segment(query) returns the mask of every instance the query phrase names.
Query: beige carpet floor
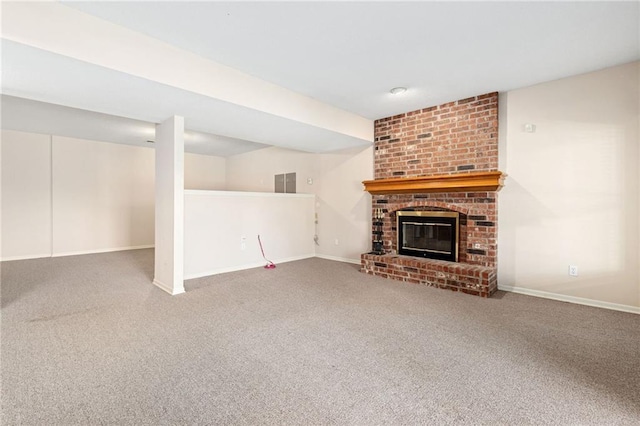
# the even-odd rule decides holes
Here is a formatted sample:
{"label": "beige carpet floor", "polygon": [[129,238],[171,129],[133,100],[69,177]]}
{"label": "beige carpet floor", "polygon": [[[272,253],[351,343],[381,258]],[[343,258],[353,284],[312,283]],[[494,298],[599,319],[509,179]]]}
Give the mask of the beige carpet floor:
{"label": "beige carpet floor", "polygon": [[487,299],[359,274],[357,266],[317,258],[277,265],[276,270],[254,269],[188,281],[186,294],[172,297],[151,285],[153,258],[152,249],[82,256],[6,262],[1,265],[1,321],[2,425],[259,425],[263,424],[344,425],[482,424],[487,425],[635,425],[640,424],[640,316],[501,292]]}

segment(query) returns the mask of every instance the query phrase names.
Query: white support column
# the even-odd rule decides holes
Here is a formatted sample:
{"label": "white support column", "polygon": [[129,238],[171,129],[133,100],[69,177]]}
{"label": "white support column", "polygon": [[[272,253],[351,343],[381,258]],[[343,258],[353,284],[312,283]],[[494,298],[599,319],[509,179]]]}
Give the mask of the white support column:
{"label": "white support column", "polygon": [[183,272],[184,254],[184,117],[175,116],[156,126],[155,151],[155,263],[154,284],[172,295],[180,294],[184,292]]}

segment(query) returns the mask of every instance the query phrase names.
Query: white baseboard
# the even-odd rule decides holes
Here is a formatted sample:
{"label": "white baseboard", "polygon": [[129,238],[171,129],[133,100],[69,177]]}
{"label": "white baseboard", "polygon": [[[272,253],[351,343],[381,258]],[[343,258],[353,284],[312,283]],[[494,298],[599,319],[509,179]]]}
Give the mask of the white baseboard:
{"label": "white baseboard", "polygon": [[36,259],[43,258],[47,258],[51,257],[51,253],[48,253],[44,254],[36,254],[20,256],[14,256],[6,257],[1,259],[2,262],[8,261],[23,260]]}
{"label": "white baseboard", "polygon": [[498,289],[501,290],[526,295],[566,302],[601,308],[631,313],[640,314],[640,307],[631,306],[578,297],[554,293],[519,287],[498,285]]}
{"label": "white baseboard", "polygon": [[139,246],[131,246],[125,247],[109,248],[90,250],[85,250],[70,252],[55,253],[50,257],[59,257],[80,255],[104,253],[120,251],[134,250],[143,249],[154,248],[154,245],[141,245]]}
{"label": "white baseboard", "polygon": [[176,289],[178,290],[172,288],[166,284],[154,278],[153,283],[154,285],[171,295],[176,295],[180,294],[185,293],[184,287],[180,288],[182,289]]}
{"label": "white baseboard", "polygon": [[[184,275],[184,279],[187,280],[192,279],[224,273],[232,272],[249,269],[265,266],[266,262],[264,261],[228,267],[218,268],[201,272],[192,273]],[[306,254],[304,255],[297,256],[286,258],[273,260],[273,263],[277,265],[277,264],[306,259],[311,258],[315,256],[315,254]]]}
{"label": "white baseboard", "polygon": [[360,265],[361,263],[360,259],[356,259],[346,258],[334,256],[318,254],[316,254],[315,257],[321,258],[323,259],[336,261],[354,264]]}
{"label": "white baseboard", "polygon": [[94,254],[111,252],[132,250],[154,248],[154,245],[141,245],[139,246],[133,246],[113,248],[100,249],[92,250],[86,250],[71,252],[66,252],[51,254],[52,253],[35,254],[19,256],[12,256],[0,259],[0,261],[5,261],[24,260],[44,258],[59,257],[90,254]]}

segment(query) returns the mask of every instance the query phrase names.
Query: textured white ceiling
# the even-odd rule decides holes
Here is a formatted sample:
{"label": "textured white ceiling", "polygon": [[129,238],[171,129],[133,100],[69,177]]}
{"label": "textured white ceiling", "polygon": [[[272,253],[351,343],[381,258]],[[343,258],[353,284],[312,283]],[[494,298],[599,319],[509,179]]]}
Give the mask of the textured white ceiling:
{"label": "textured white ceiling", "polygon": [[[15,97],[2,95],[1,99],[2,113],[2,128],[5,129],[57,135],[98,141],[131,145],[152,148],[149,142],[155,140],[155,124],[151,122],[122,117]],[[267,147],[267,145],[189,130],[185,134],[185,151],[191,153],[226,157]]]}
{"label": "textured white ceiling", "polygon": [[[636,2],[162,2],[93,2],[63,2],[67,6],[132,30],[363,117],[375,119],[488,92],[510,90],[640,59],[640,4]],[[174,114],[183,115],[189,130],[224,136],[210,140],[233,142],[233,146],[214,148],[213,141],[203,152],[222,156],[270,145],[320,152],[361,145],[367,141],[174,87],[35,48],[21,42],[2,40],[2,93],[155,124]],[[78,121],[83,115],[64,114],[66,129],[84,129]],[[399,97],[388,94],[389,88],[405,85],[409,90]],[[3,112],[3,128],[12,116],[8,109]],[[114,135],[103,134],[98,140],[107,140]],[[12,18],[3,8],[3,20]],[[23,127],[34,121],[22,120]],[[130,48],[123,39],[122,49]]]}
{"label": "textured white ceiling", "polygon": [[[361,145],[366,142],[346,135],[307,125],[263,112],[250,109],[158,83],[10,41],[2,40],[3,64],[11,64],[2,68],[3,93],[11,96],[50,103],[156,124],[176,114],[185,117],[185,127],[191,131],[216,135],[218,139],[234,140],[237,147],[191,147],[192,152],[224,156],[272,145],[312,152],[328,151]],[[42,131],[43,123],[37,123],[36,113],[28,120],[23,120],[19,129],[10,119],[17,116],[11,113],[12,103],[6,103],[3,107],[3,127],[12,126],[15,130],[36,131],[35,126]],[[75,124],[73,114],[58,118],[64,119],[66,128],[86,128],[80,116],[76,117],[79,122]],[[97,140],[110,140],[114,137],[106,132]],[[112,120],[112,126],[116,125],[120,121]],[[117,129],[115,133],[122,133],[123,129]]]}
{"label": "textured white ceiling", "polygon": [[[595,70],[640,59],[640,6],[638,2],[490,2],[268,2],[68,2],[70,6],[156,38],[258,77],[368,118],[375,119],[488,92],[509,90]],[[396,86],[406,86],[410,90],[401,98],[392,98],[387,91]]]}

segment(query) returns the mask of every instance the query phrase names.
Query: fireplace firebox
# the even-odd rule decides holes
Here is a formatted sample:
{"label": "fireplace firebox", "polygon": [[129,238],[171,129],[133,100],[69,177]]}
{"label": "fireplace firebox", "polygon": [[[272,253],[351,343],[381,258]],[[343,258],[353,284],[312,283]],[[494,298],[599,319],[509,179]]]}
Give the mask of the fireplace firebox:
{"label": "fireplace firebox", "polygon": [[397,221],[397,244],[398,254],[426,258],[445,260],[454,262],[458,261],[459,216],[458,212],[424,211],[396,211]]}

